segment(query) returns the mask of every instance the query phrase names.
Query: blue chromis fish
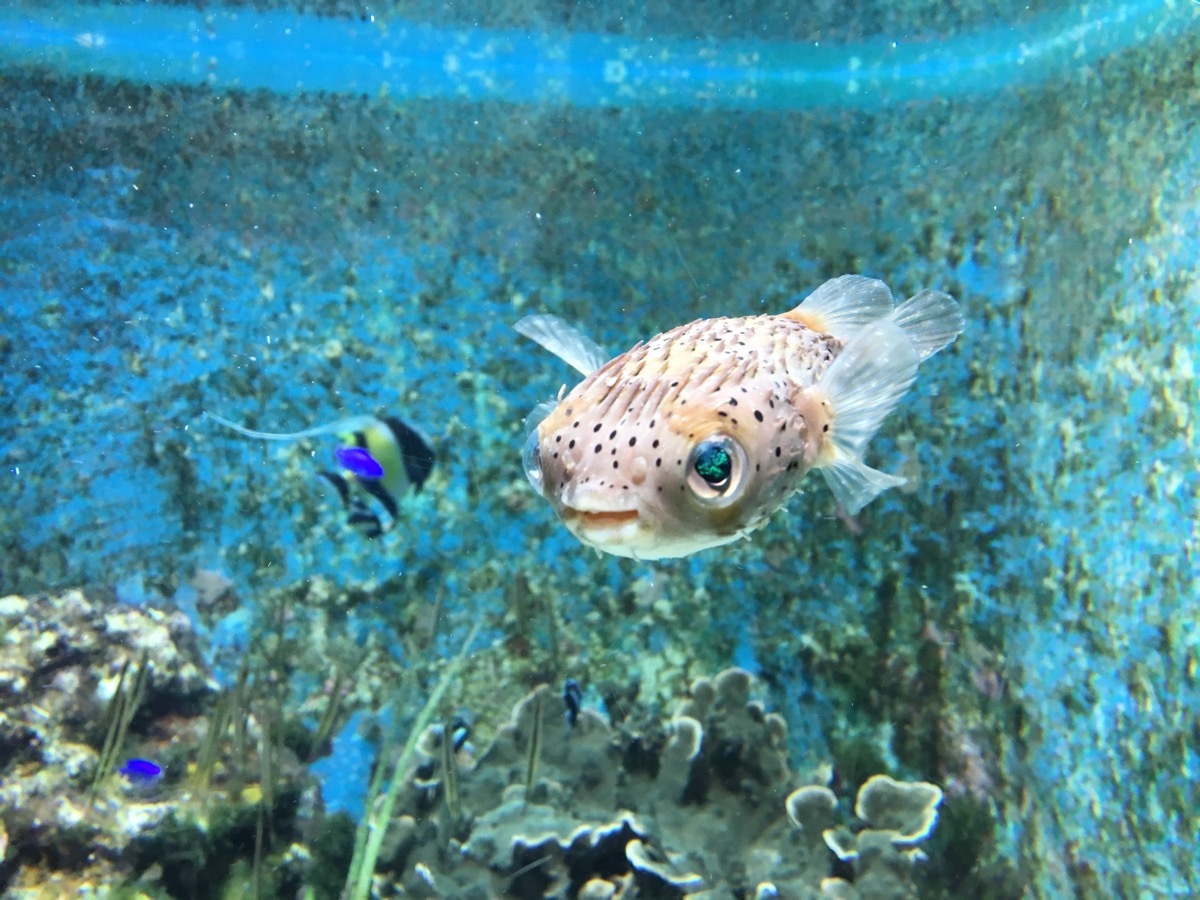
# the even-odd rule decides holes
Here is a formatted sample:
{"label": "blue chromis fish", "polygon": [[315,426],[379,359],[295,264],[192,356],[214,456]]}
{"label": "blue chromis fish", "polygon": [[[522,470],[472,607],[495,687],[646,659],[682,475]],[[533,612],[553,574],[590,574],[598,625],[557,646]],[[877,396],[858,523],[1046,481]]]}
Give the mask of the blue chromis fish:
{"label": "blue chromis fish", "polygon": [[525,474],[574,536],[602,552],[639,559],[678,557],[731,542],[757,530],[796,492],[809,469],[819,469],[841,508],[852,516],[879,493],[905,480],[868,467],[862,460],[866,445],[915,380],[919,363],[954,341],[965,326],[958,304],[947,294],[926,289],[893,309],[892,293],[882,281],[848,274],[826,282],[792,310],[781,314],[696,320],[659,335],[614,358],[570,326],[553,316],[529,316],[514,327],[587,376],[572,391],[535,410],[524,454]]}
{"label": "blue chromis fish", "polygon": [[159,780],[163,773],[162,767],[153,761],[141,758],[130,758],[117,770],[132,782],[142,784],[153,783]]}
{"label": "blue chromis fish", "polygon": [[355,446],[341,446],[334,451],[339,462],[344,469],[359,478],[366,480],[378,480],[384,478],[385,472],[383,467],[370,453],[366,448]]}
{"label": "blue chromis fish", "polygon": [[[434,452],[427,438],[416,429],[396,417],[357,416],[292,433],[278,433],[255,431],[212,413],[204,413],[208,418],[242,435],[263,440],[292,441],[328,435],[337,435],[341,443],[335,452],[342,471],[322,471],[318,473],[335,487],[347,512],[347,523],[369,538],[378,538],[395,525],[399,515],[399,499],[408,487],[419,492],[431,474],[434,464]],[[385,511],[389,519],[386,527],[380,516],[364,499],[364,495]]]}

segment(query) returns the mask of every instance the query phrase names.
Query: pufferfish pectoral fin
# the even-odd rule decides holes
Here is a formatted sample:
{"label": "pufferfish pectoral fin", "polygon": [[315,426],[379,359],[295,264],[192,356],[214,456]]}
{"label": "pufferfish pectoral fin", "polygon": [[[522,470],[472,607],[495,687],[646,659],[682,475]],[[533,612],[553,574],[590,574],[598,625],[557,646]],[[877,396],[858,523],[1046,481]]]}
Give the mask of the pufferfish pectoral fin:
{"label": "pufferfish pectoral fin", "polygon": [[587,377],[606,363],[610,357],[602,348],[576,328],[558,317],[547,314],[538,314],[524,317],[513,325],[515,331],[535,342]]}
{"label": "pufferfish pectoral fin", "polygon": [[915,380],[920,357],[903,329],[885,318],[867,327],[848,343],[811,390],[823,401],[830,421],[825,445],[817,464],[841,507],[853,515],[881,492],[904,483],[903,479],[870,468],[862,461],[866,445]]}

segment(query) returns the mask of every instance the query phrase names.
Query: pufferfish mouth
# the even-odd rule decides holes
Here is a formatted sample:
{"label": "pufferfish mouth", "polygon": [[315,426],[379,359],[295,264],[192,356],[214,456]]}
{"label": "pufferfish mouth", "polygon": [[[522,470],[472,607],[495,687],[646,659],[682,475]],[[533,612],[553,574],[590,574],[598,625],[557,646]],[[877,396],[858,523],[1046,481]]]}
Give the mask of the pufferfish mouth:
{"label": "pufferfish mouth", "polygon": [[589,528],[615,528],[634,523],[638,520],[638,512],[634,510],[604,511],[588,511],[568,507],[564,508],[564,516]]}

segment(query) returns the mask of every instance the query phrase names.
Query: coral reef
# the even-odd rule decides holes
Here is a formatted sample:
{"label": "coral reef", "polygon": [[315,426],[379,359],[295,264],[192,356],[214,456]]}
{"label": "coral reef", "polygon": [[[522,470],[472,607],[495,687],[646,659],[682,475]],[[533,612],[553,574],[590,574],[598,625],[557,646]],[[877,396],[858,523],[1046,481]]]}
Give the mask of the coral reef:
{"label": "coral reef", "polygon": [[[573,727],[560,717],[561,704],[544,684],[522,699],[488,748],[474,761],[449,746],[446,727],[433,725],[421,738],[422,757],[389,832],[380,869],[399,881],[407,895],[434,897],[692,897],[696,898],[858,896],[865,898],[913,896],[912,863],[921,856],[914,846],[931,832],[942,792],[930,784],[905,784],[880,775],[861,786],[855,815],[867,825],[855,832],[839,827],[836,795],[825,786],[795,787],[800,779],[787,765],[786,723],[751,697],[752,676],[743,670],[730,668],[711,680],[698,679],[676,715],[646,730],[612,729],[598,713],[584,708]],[[855,865],[849,879],[832,879],[832,849]]]}
{"label": "coral reef", "polygon": [[[910,896],[916,844],[931,832],[942,793],[934,786],[871,778],[859,791],[855,820],[839,815],[836,795],[825,785],[806,785],[788,764],[787,724],[752,696],[753,676],[737,668],[694,681],[688,697],[664,720],[641,708],[616,727],[592,708],[568,707],[544,684],[522,698],[476,759],[462,727],[448,719],[419,732],[414,766],[397,776],[395,813],[384,833],[374,879],[411,897],[720,897]],[[0,760],[0,885],[15,899],[127,888],[169,897],[266,896],[307,885],[319,898],[337,895],[348,859],[348,819],[325,815],[283,721],[251,711],[246,674],[224,691],[208,678],[188,618],[147,607],[115,606],[74,590],[58,595],[0,597]],[[103,762],[112,754],[148,761],[114,771]],[[834,855],[853,864],[833,880]],[[297,742],[311,748],[322,740],[312,737]]]}

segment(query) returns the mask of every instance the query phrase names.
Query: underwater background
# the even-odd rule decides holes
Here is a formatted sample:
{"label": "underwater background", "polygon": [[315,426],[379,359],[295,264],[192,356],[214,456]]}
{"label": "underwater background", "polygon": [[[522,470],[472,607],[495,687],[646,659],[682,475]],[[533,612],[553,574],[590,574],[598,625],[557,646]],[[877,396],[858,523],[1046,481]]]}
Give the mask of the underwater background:
{"label": "underwater background", "polygon": [[[1178,897],[1200,890],[1200,640],[1196,423],[1200,306],[1200,8],[1194,1],[1070,4],[600,3],[262,2],[202,8],[176,3],[8,4],[0,14],[0,454],[0,889],[4,896],[887,897]],[[511,329],[527,313],[556,313],[614,352],[693,318],[783,312],[825,280],[847,272],[881,278],[902,298],[928,286],[956,296],[968,322],[872,441],[868,463],[911,479],[849,519],[817,478],[750,540],[653,564],[595,554],[568,534],[521,472],[525,415],[577,376]],[[266,431],[295,431],[358,415],[397,415],[429,436],[437,462],[422,490],[403,495],[396,527],[372,541],[348,527],[337,494],[317,473],[333,466],[333,439],[262,443],[218,427],[205,411]],[[570,714],[568,678],[580,686],[583,718]]]}

